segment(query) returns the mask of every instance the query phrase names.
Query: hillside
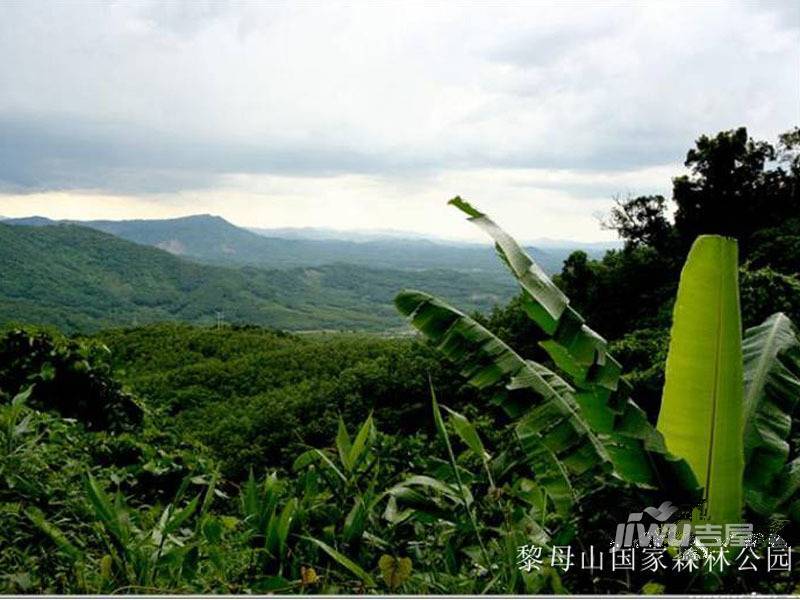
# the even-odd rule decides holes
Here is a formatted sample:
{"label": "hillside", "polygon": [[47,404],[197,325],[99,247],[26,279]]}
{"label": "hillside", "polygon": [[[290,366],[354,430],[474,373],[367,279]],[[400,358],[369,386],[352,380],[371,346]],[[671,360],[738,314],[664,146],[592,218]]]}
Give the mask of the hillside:
{"label": "hillside", "polygon": [[[337,238],[311,230],[249,230],[238,227],[219,217],[210,215],[193,215],[179,218],[160,220],[84,221],[73,223],[102,231],[136,243],[157,247],[173,254],[216,265],[245,265],[266,268],[290,268],[342,263],[389,269],[449,269],[463,271],[485,271],[497,274],[504,272],[504,267],[499,263],[491,246],[487,244],[446,243],[423,238],[406,238],[390,236],[367,237],[361,240]],[[559,272],[564,260],[574,248],[551,246],[546,251],[535,247],[527,248],[531,255],[549,273]],[[10,225],[47,225],[60,223],[43,217],[27,217],[5,220]],[[602,250],[589,250],[590,255],[602,255]]]}
{"label": "hillside", "polygon": [[[105,330],[91,337],[111,349],[108,356],[127,388],[148,401],[149,405],[170,415],[170,425],[185,437],[203,442],[219,461],[227,476],[243,478],[251,467],[257,470],[267,456],[275,465],[288,466],[305,443],[326,444],[340,412],[352,424],[357,424],[372,410],[384,430],[411,432],[429,417],[427,399],[429,375],[454,407],[475,396],[473,391],[461,385],[452,368],[442,364],[430,349],[409,337],[383,337],[361,334],[280,335],[254,326],[215,329],[178,324],[156,324],[136,328]],[[318,407],[326,407],[324,416]]]}
{"label": "hillside", "polygon": [[123,326],[167,320],[212,324],[219,309],[227,322],[253,324],[293,330],[333,329],[358,329],[383,330],[403,325],[391,304],[394,294],[403,287],[422,287],[435,290],[471,309],[487,309],[513,295],[514,287],[507,278],[439,270],[409,271],[371,269],[341,264],[283,270],[268,270],[249,267],[233,268],[200,264],[178,258],[165,251],[136,244],[96,230],[74,225],[17,227],[0,223],[0,324],[12,321],[55,325],[67,331],[87,331],[110,326]]}

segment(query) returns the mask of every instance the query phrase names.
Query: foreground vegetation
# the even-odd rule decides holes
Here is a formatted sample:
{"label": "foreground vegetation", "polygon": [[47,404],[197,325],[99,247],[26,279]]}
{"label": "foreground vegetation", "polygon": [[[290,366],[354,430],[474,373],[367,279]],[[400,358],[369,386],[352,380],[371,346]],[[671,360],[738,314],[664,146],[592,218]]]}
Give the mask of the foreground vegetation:
{"label": "foreground vegetation", "polygon": [[[8,537],[1,552],[5,591],[112,592],[359,592],[368,590],[479,593],[485,591],[548,592],[608,590],[635,591],[660,580],[656,574],[638,573],[625,580],[550,569],[528,573],[518,570],[516,554],[518,545],[606,540],[616,521],[624,521],[629,507],[658,504],[660,495],[620,483],[585,490],[580,504],[568,512],[554,510],[537,478],[531,477],[515,440],[497,426],[504,418],[478,399],[462,412],[438,407],[431,413],[430,394],[425,389],[419,430],[409,433],[390,428],[393,406],[376,405],[367,421],[353,424],[334,421],[322,445],[298,445],[289,460],[269,460],[273,468],[251,470],[225,469],[214,455],[225,450],[231,433],[207,437],[208,445],[193,442],[190,430],[174,423],[165,413],[124,392],[109,376],[108,353],[97,341],[52,343],[48,336],[8,332],[3,341],[2,364],[11,366],[0,374],[4,389],[10,389],[13,376],[25,391],[32,382],[35,388],[2,405],[1,527]],[[726,588],[789,592],[797,582],[784,574],[744,578],[732,573],[722,584]],[[186,327],[180,333],[197,350],[199,340],[275,335],[260,331],[219,331]],[[718,589],[720,581],[671,576],[666,581],[669,590]],[[147,338],[155,329],[128,332]]]}
{"label": "foreground vegetation", "polygon": [[[488,317],[469,316],[429,294],[404,292],[397,305],[434,342],[335,335],[302,337],[255,328],[207,328],[167,325],[108,331],[74,340],[29,329],[7,331],[0,344],[0,478],[1,584],[6,591],[99,592],[361,592],[452,593],[797,592],[798,572],[677,572],[670,570],[619,573],[557,568],[519,569],[519,546],[603,546],[631,512],[669,500],[704,500],[711,520],[743,519],[760,530],[776,530],[793,545],[798,538],[797,452],[800,445],[796,402],[800,381],[800,342],[791,323],[800,304],[798,238],[797,133],[783,137],[778,167],[768,163],[777,152],[737,131],[701,139],[688,158],[693,174],[674,183],[679,216],[668,222],[658,197],[624,200],[611,218],[629,244],[598,262],[573,254],[556,283],[574,300],[570,303],[483,214],[460,200],[457,204],[492,233],[523,294]],[[709,370],[709,361],[721,365],[719,385],[703,389],[699,397],[716,399],[711,431],[699,417],[691,436],[706,453],[680,447],[670,422],[702,406],[689,406],[680,387]],[[737,236],[742,257],[737,266],[731,239],[712,235],[697,243],[681,276],[680,272],[698,233]],[[714,350],[693,355],[685,340],[712,340]],[[610,344],[583,326],[580,314],[616,340]],[[741,435],[732,426],[745,405]],[[720,196],[734,217],[721,218]],[[440,352],[454,361],[454,369],[438,361]],[[679,297],[671,336],[672,303]],[[734,473],[722,481],[712,473]]]}

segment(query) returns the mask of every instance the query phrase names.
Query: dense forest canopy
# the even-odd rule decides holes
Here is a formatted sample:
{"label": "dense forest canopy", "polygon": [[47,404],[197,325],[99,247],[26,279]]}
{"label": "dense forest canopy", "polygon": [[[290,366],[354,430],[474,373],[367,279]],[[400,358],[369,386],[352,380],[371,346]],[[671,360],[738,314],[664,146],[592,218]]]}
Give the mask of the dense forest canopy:
{"label": "dense forest canopy", "polygon": [[[596,593],[714,591],[797,592],[797,574],[726,572],[718,576],[638,572],[624,578],[578,570],[521,571],[515,562],[521,544],[603,543],[633,507],[658,506],[659,493],[612,479],[582,492],[583,503],[567,516],[553,510],[505,424],[510,420],[486,390],[476,390],[420,338],[337,333],[302,335],[251,325],[202,326],[169,322],[65,336],[32,324],[5,328],[0,343],[0,588],[6,592],[146,593],[284,592],[529,593]],[[700,137],[685,159],[689,174],[674,178],[672,198],[644,196],[619,199],[606,222],[626,243],[597,260],[575,251],[555,280],[624,366],[636,400],[653,423],[659,409],[674,298],[685,256],[698,234],[718,233],[739,240],[742,324],[749,328],[778,311],[800,324],[800,128],[784,133],[776,144],[753,140],[744,128]],[[140,280],[137,292],[174,295],[174,316],[205,300],[201,278],[209,272],[237,294],[242,273],[184,263],[147,248],[163,276],[175,284],[167,290],[156,281]],[[523,295],[476,318],[526,357],[554,366],[538,344],[544,335],[525,314]],[[98,320],[117,290],[105,279],[83,289],[85,301],[97,301]],[[343,309],[358,310],[356,300],[377,284],[353,277]],[[272,289],[253,272],[246,290],[264,302],[273,300]],[[788,428],[793,449],[800,443],[797,413]],[[16,238],[10,226],[0,226],[0,233],[19,246],[33,242]],[[66,270],[49,270],[66,287],[75,284]],[[140,258],[138,249],[126,243],[114,258],[125,262],[125,251]],[[65,226],[43,236],[74,237],[75,228]],[[307,294],[307,283],[287,274],[287,282]],[[103,270],[74,275],[89,285]],[[798,534],[796,524],[781,532],[792,544]],[[321,271],[328,277],[350,278],[348,270]],[[42,275],[29,271],[29,285],[38,290]],[[91,246],[105,235],[78,233]],[[71,322],[66,315],[63,323],[95,326],[103,320]],[[436,291],[447,297],[449,281],[439,281]],[[118,302],[118,311],[142,307]]]}

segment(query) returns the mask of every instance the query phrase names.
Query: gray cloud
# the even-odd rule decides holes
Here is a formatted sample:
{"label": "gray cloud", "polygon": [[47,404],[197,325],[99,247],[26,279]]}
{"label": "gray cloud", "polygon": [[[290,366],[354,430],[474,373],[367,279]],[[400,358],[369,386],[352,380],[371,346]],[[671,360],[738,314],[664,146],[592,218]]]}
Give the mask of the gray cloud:
{"label": "gray cloud", "polygon": [[297,5],[178,1],[130,3],[0,3],[0,187],[5,190],[98,189],[116,193],[165,193],[214,187],[227,174],[273,174],[318,177],[340,174],[364,174],[410,178],[451,169],[568,169],[598,172],[636,169],[679,162],[697,135],[747,124],[755,135],[770,137],[798,122],[796,65],[800,10],[795,3],[732,4],[715,6],[632,5],[595,11],[580,4],[537,5],[493,10],[468,4],[327,5],[310,8]]}
{"label": "gray cloud", "polygon": [[267,140],[261,144],[236,142],[227,139],[191,137],[127,126],[123,123],[99,123],[95,121],[0,117],[0,189],[14,192],[80,189],[94,189],[125,193],[152,193],[202,189],[214,186],[222,175],[233,173],[278,173],[297,176],[320,177],[346,173],[378,173],[394,168],[406,170],[424,166],[411,164],[398,165],[379,155],[369,155],[358,150],[322,143],[311,146],[293,145],[271,146]]}

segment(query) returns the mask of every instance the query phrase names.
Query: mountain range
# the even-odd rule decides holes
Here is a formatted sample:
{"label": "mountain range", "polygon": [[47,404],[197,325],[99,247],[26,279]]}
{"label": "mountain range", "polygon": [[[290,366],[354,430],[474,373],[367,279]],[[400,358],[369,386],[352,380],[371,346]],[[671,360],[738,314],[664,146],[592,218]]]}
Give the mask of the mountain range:
{"label": "mountain range", "polygon": [[[290,330],[352,329],[386,331],[404,326],[392,304],[393,297],[401,288],[418,288],[433,292],[466,309],[486,311],[510,299],[517,289],[490,245],[453,243],[379,233],[357,240],[326,237],[335,233],[283,231],[283,238],[275,231],[257,232],[241,228],[213,215],[198,215],[174,219],[115,221],[57,221],[39,217],[0,220],[0,324],[12,322],[54,325],[70,333],[167,320],[211,324],[220,319],[230,323],[252,324]],[[548,272],[558,271],[570,248],[527,249]]]}
{"label": "mountain range", "polygon": [[[505,268],[499,263],[491,244],[457,243],[420,237],[406,237],[404,232],[385,232],[358,233],[309,228],[265,230],[250,230],[236,226],[218,216],[194,215],[180,218],[157,220],[87,221],[68,221],[73,224],[99,230],[136,243],[158,247],[176,255],[206,263],[221,265],[244,265],[277,269],[341,263],[391,269],[424,269],[437,268],[461,271],[487,271],[499,273]],[[575,249],[584,249],[592,256],[600,256],[608,247],[608,243],[559,246],[550,240],[542,240],[550,245],[545,249],[530,246],[525,248],[547,273],[559,272],[564,259]],[[6,224],[43,226],[67,222],[50,220],[44,217],[5,219]]]}
{"label": "mountain range", "polygon": [[71,224],[52,226],[16,226],[0,223],[0,324],[27,323],[55,326],[67,332],[87,332],[103,328],[135,325],[159,321],[179,321],[213,325],[218,317],[228,323],[252,324],[288,330],[352,329],[382,331],[403,327],[391,301],[398,290],[407,287],[427,289],[471,310],[487,310],[497,303],[507,301],[516,289],[510,278],[491,273],[472,273],[441,269],[409,270],[383,269],[343,264],[337,264],[279,269],[211,265],[181,258],[161,249],[134,243],[95,229]]}

